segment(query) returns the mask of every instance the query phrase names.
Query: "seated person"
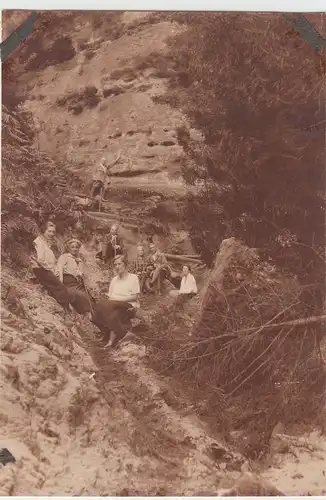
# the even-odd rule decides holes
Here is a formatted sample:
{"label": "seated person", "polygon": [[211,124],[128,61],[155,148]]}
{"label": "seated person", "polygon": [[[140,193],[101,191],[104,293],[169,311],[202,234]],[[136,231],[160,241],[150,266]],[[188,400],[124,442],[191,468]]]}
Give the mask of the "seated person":
{"label": "seated person", "polygon": [[96,303],[93,314],[92,321],[101,331],[108,340],[105,347],[113,347],[130,331],[132,326],[130,320],[137,316],[137,311],[140,306],[139,300],[140,292],[139,280],[137,275],[128,272],[125,256],[121,255],[114,258],[114,268],[116,275],[112,280],[109,288],[108,299],[103,299]]}
{"label": "seated person", "polygon": [[80,254],[80,248],[82,244],[79,240],[72,238],[66,244],[68,252],[63,254],[58,260],[57,269],[60,281],[66,286],[70,298],[70,302],[74,309],[80,314],[88,314],[89,316],[94,305],[94,300],[88,293],[85,287],[83,279],[84,275],[84,266]]}
{"label": "seated person", "polygon": [[161,292],[162,283],[164,279],[171,279],[172,271],[168,264],[167,260],[164,254],[158,250],[155,245],[152,241],[149,245],[150,252],[149,263],[149,268],[152,267],[153,269],[149,283],[151,288],[155,287],[157,292]]}
{"label": "seated person", "polygon": [[179,290],[172,290],[170,293],[171,297],[172,296],[178,297],[176,296],[190,297],[190,298],[197,294],[198,291],[196,281],[193,275],[192,273],[191,275],[191,270],[189,265],[184,265],[182,274],[183,276],[181,281],[180,288]]}
{"label": "seated person", "polygon": [[140,287],[141,291],[142,291],[146,274],[147,264],[145,256],[145,251],[143,246],[139,245],[137,248],[137,255],[135,260],[133,263],[132,268],[132,272],[138,276],[140,283]]}
{"label": "seated person", "polygon": [[50,221],[46,221],[43,234],[39,235],[33,242],[37,253],[37,258],[32,258],[33,263],[32,264],[33,271],[38,281],[47,291],[67,312],[71,310],[70,301],[67,289],[59,279],[59,274],[57,268],[57,262],[54,252],[56,227],[54,223]]}
{"label": "seated person", "polygon": [[101,246],[100,251],[96,254],[96,258],[102,260],[106,262],[113,259],[118,255],[120,255],[123,253],[122,242],[118,234],[118,225],[114,224],[111,228],[108,236],[104,236],[101,242]]}

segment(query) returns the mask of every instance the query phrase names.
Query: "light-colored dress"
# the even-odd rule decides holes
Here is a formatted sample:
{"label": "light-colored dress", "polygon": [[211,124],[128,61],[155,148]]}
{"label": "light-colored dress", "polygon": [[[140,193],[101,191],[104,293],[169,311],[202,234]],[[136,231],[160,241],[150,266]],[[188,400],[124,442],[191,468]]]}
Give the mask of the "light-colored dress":
{"label": "light-colored dress", "polygon": [[179,293],[182,294],[190,294],[192,293],[197,294],[197,286],[196,281],[194,277],[190,272],[187,276],[183,276],[180,287]]}
{"label": "light-colored dress", "polygon": [[76,278],[82,277],[84,274],[84,266],[81,258],[77,257],[77,258],[73,257],[71,253],[65,253],[59,257],[57,265],[57,271],[59,275],[62,272],[63,275],[68,274],[73,276]]}
{"label": "light-colored dress", "polygon": [[33,267],[40,267],[47,270],[53,272],[58,277],[57,264],[56,259],[54,254],[47,241],[43,235],[39,235],[33,242],[37,253],[37,262],[39,265],[33,263]]}
{"label": "light-colored dress", "polygon": [[[140,285],[139,280],[137,275],[132,273],[128,273],[121,278],[119,276],[115,276],[112,280],[109,288],[108,297],[112,300],[125,301],[125,298],[134,295],[140,295]],[[140,304],[138,300],[134,302],[128,302],[135,308],[139,308]]]}

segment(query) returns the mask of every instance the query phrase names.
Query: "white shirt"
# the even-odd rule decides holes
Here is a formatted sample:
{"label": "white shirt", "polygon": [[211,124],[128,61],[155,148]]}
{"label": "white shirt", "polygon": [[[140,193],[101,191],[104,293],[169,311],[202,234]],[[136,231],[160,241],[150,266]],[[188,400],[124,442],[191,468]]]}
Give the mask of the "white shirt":
{"label": "white shirt", "polygon": [[57,275],[56,263],[56,259],[54,254],[44,236],[40,235],[33,241],[37,254],[37,261],[40,265],[42,267],[47,270],[51,271]]}
{"label": "white shirt", "polygon": [[59,257],[57,265],[58,272],[62,269],[63,274],[69,274],[75,277],[83,276],[84,272],[83,268],[83,264],[80,258],[76,259],[69,253],[65,253]]}
{"label": "white shirt", "polygon": [[101,162],[100,164],[95,171],[93,177],[93,181],[100,181],[104,183],[107,174],[106,172],[106,168]]}
{"label": "white shirt", "polygon": [[[115,276],[112,280],[109,288],[108,297],[113,300],[119,300],[123,301],[127,297],[131,295],[136,295],[140,294],[140,286],[138,276],[134,274],[128,272],[124,277]],[[130,303],[134,308],[139,308],[140,304],[138,300]]]}
{"label": "white shirt", "polygon": [[183,294],[188,294],[192,293],[196,294],[197,292],[197,288],[196,281],[194,277],[190,272],[188,275],[183,277],[181,281],[180,289],[180,293]]}

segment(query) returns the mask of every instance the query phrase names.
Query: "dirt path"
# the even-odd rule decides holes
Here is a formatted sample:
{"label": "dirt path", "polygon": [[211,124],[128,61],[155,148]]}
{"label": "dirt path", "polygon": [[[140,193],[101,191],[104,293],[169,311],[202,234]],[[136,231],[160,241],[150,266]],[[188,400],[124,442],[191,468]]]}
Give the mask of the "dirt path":
{"label": "dirt path", "polygon": [[218,465],[209,458],[206,449],[214,440],[210,437],[195,416],[182,416],[182,411],[173,408],[165,401],[166,385],[153,371],[146,367],[146,346],[127,343],[111,355],[100,348],[91,325],[84,322],[79,338],[62,318],[60,308],[37,287],[12,276],[7,270],[3,270],[3,281],[15,286],[35,326],[13,314],[2,304],[2,329],[1,390],[2,394],[0,446],[7,446],[17,459],[17,463],[1,469],[1,493],[16,495],[118,495],[122,494],[147,495],[159,494],[182,495],[196,494],[199,489],[215,493],[220,480]]}

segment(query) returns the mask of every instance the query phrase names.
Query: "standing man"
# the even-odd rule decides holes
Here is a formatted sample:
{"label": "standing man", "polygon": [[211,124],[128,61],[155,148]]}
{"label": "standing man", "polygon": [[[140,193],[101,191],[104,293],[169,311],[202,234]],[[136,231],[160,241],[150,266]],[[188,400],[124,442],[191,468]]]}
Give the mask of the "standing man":
{"label": "standing man", "polygon": [[150,284],[152,287],[156,287],[157,292],[160,293],[162,284],[164,278],[170,279],[172,273],[171,269],[168,264],[167,260],[164,254],[160,250],[156,248],[155,244],[152,241],[149,245],[150,255],[149,261],[149,265],[152,265],[154,270],[152,272]]}
{"label": "standing man", "polygon": [[107,168],[105,164],[105,158],[103,157],[99,165],[96,169],[93,176],[93,182],[90,195],[92,199],[93,198],[97,195],[102,193],[102,192],[107,174]]}
{"label": "standing man", "polygon": [[101,242],[101,246],[100,251],[96,254],[96,258],[103,260],[105,262],[110,259],[114,259],[117,256],[122,254],[123,250],[122,246],[122,242],[118,234],[118,224],[113,224],[110,230],[109,235],[104,235]]}
{"label": "standing man", "polygon": [[112,280],[109,288],[108,299],[103,299],[95,304],[92,322],[101,330],[105,337],[110,337],[104,348],[115,346],[131,329],[131,319],[135,317],[140,306],[139,297],[140,299],[140,288],[138,276],[128,272],[126,258],[122,254],[114,259],[114,268],[116,275]]}
{"label": "standing man", "polygon": [[91,198],[94,198],[98,193],[101,197],[106,193],[104,193],[108,188],[110,184],[110,171],[118,162],[121,156],[121,152],[119,152],[115,160],[110,162],[103,156],[99,165],[95,171],[93,178],[93,183],[91,191]]}

